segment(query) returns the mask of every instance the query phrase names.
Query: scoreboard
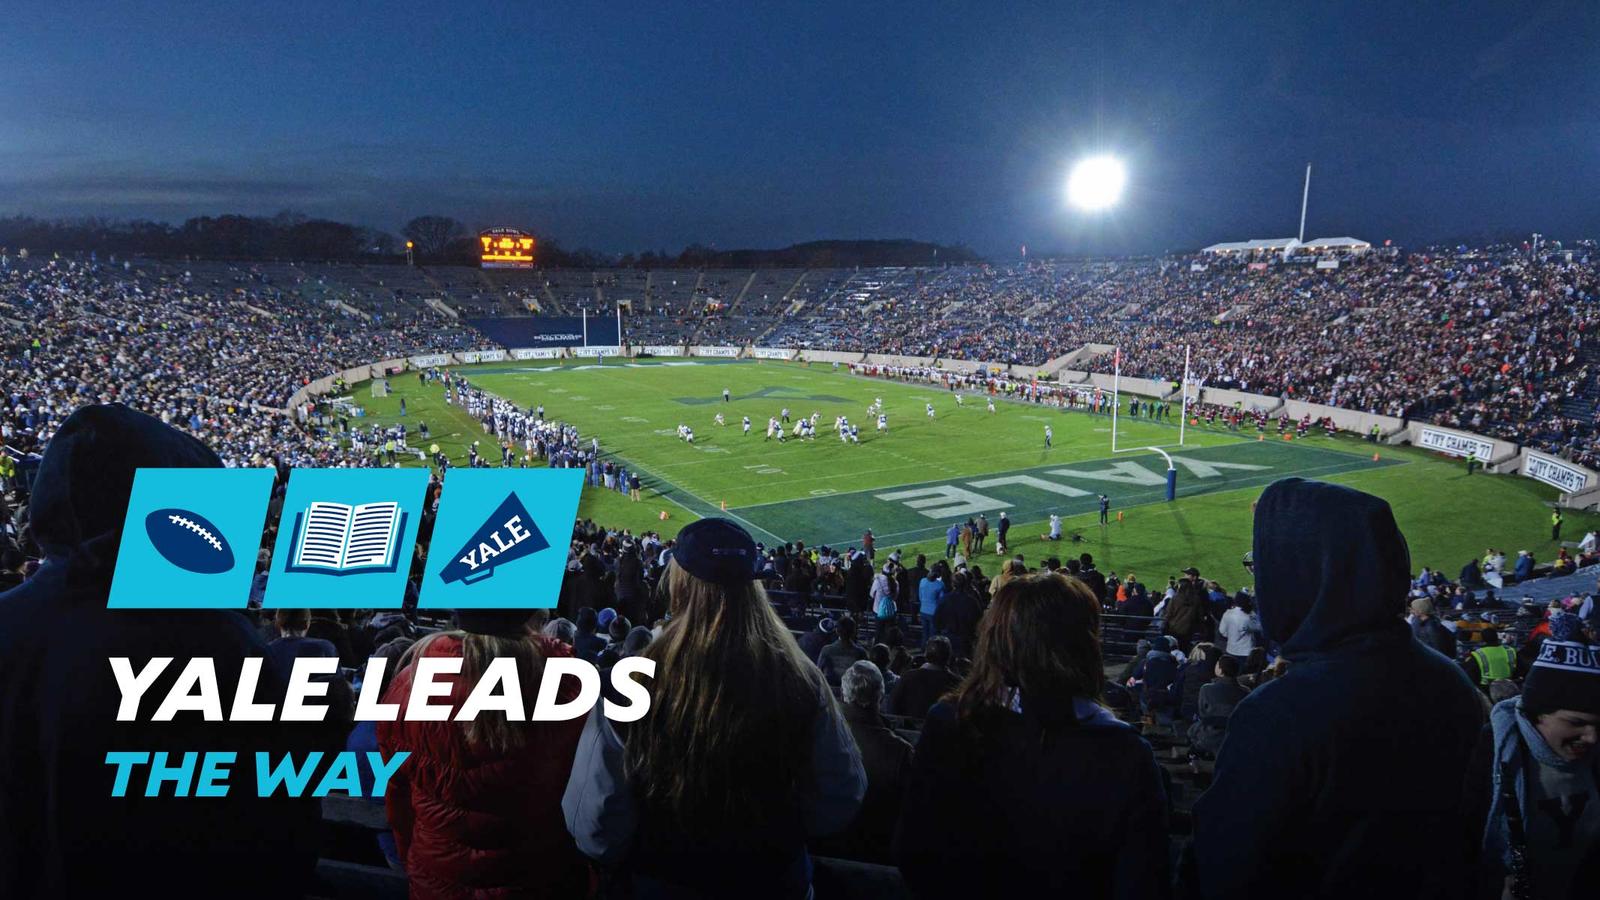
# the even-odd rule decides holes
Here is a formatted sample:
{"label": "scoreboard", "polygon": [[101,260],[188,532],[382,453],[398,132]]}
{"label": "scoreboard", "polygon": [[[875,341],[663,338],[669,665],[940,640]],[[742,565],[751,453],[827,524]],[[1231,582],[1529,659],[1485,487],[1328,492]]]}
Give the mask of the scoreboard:
{"label": "scoreboard", "polygon": [[533,268],[535,238],[530,234],[515,228],[493,228],[479,232],[481,266],[485,268]]}

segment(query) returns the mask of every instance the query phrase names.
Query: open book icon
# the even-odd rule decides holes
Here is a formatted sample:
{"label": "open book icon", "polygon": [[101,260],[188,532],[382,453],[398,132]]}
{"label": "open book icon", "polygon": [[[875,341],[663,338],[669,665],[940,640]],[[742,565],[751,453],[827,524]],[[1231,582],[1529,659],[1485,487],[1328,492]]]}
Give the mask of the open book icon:
{"label": "open book icon", "polygon": [[344,504],[317,501],[297,516],[292,546],[292,559],[284,571],[333,575],[390,572],[396,571],[399,539],[406,517],[398,503],[391,501],[352,506]]}

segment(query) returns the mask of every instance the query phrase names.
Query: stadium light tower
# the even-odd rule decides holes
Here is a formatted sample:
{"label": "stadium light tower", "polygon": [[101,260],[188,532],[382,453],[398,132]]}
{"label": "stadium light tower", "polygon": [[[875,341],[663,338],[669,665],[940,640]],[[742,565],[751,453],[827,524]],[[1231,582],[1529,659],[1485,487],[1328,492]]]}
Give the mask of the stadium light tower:
{"label": "stadium light tower", "polygon": [[1068,201],[1081,210],[1093,212],[1107,209],[1115,205],[1120,198],[1126,183],[1126,170],[1120,159],[1110,155],[1099,155],[1082,159],[1074,165],[1068,178],[1067,189]]}

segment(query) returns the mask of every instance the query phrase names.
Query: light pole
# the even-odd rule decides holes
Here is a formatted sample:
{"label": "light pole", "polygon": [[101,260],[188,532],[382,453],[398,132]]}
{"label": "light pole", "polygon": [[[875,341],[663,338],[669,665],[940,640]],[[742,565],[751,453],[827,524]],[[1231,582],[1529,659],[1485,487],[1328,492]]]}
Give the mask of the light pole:
{"label": "light pole", "polygon": [[414,242],[408,239],[405,243],[407,266],[414,266],[413,252],[414,246]]}

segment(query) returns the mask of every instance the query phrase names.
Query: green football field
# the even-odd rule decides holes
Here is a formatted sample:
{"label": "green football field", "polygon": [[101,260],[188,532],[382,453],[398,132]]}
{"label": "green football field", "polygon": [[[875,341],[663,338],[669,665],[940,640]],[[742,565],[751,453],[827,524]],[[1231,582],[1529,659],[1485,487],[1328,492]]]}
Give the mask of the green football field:
{"label": "green football field", "polygon": [[[1280,441],[1273,426],[1265,439],[1203,427],[1188,429],[1181,448],[1177,425],[1122,418],[1117,424],[1119,448],[1155,445],[1168,450],[1178,471],[1177,501],[1164,502],[1166,461],[1151,451],[1112,453],[1110,417],[1000,400],[990,414],[981,395],[967,395],[963,406],[944,388],[855,377],[826,365],[698,359],[572,363],[496,363],[461,368],[474,385],[528,408],[543,403],[548,416],[570,422],[645,480],[645,499],[636,503],[617,493],[585,488],[579,514],[611,526],[670,533],[701,515],[723,514],[742,522],[760,541],[855,546],[871,527],[881,548],[943,555],[948,526],[983,512],[993,525],[1003,509],[1013,522],[1010,547],[1030,561],[1091,552],[1102,570],[1136,574],[1151,584],[1192,564],[1230,588],[1250,580],[1239,559],[1250,548],[1252,505],[1266,483],[1291,474],[1341,483],[1388,498],[1411,545],[1413,566],[1440,566],[1450,575],[1492,545],[1509,553],[1528,548],[1544,561],[1556,554],[1548,523],[1556,490],[1522,477],[1466,475],[1462,463],[1409,448],[1375,446],[1350,437]],[[365,424],[397,422],[399,398],[407,400],[409,428],[428,422],[435,442],[456,462],[476,439],[495,461],[494,439],[461,410],[443,403],[443,386],[422,387],[412,375],[393,378],[393,395],[374,399],[364,387],[353,398],[369,411]],[[793,419],[820,413],[816,440],[767,440],[766,422],[786,407]],[[1568,513],[1562,538],[1574,539],[1600,522],[1600,515]],[[832,425],[839,414],[860,426],[860,444],[841,443]],[[889,429],[880,434],[866,408],[881,397]],[[1052,512],[1063,517],[1063,542],[1042,538]],[[1098,494],[1111,501],[1111,522],[1098,524]],[[676,437],[680,423],[694,429],[692,446]],[[990,552],[975,561],[993,573],[999,562]],[[742,416],[752,419],[750,434],[741,433]],[[1053,428],[1052,447],[1045,448],[1045,426]]]}

